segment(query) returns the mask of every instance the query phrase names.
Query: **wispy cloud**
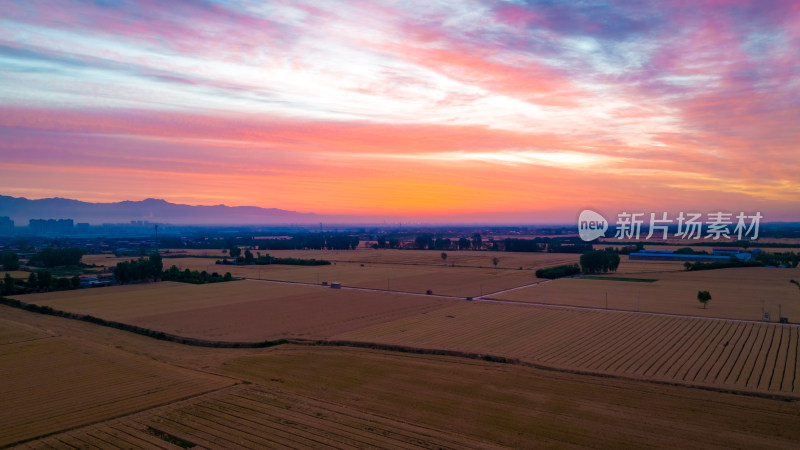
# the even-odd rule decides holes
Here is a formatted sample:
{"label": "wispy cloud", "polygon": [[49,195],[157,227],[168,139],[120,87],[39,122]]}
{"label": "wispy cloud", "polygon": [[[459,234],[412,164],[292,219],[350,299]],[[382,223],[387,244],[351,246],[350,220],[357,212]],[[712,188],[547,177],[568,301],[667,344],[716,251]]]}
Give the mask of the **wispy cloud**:
{"label": "wispy cloud", "polygon": [[511,217],[543,210],[571,218],[569,211],[593,203],[623,207],[632,203],[673,206],[700,201],[754,209],[767,204],[779,214],[800,210],[800,95],[800,59],[800,6],[796,1],[617,2],[483,1],[368,2],[150,1],[0,1],[0,152],[7,163],[0,167],[0,191],[38,197],[46,191],[90,200],[100,195],[85,178],[109,173],[135,187],[104,188],[102,196],[122,199],[141,193],[157,197],[195,195],[194,204],[203,200],[335,212],[378,210],[403,215],[460,214],[503,211],[496,199],[517,194]]}

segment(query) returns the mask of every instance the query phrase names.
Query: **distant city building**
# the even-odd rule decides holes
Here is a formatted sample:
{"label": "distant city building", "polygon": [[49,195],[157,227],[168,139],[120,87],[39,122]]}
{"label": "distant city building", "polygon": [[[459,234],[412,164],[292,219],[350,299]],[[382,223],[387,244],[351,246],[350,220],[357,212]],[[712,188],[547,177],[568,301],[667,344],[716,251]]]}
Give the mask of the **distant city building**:
{"label": "distant city building", "polygon": [[79,223],[75,224],[75,231],[78,233],[87,233],[90,231],[90,227],[89,223]]}
{"label": "distant city building", "polygon": [[29,219],[29,229],[32,233],[39,234],[66,234],[74,232],[74,223],[73,219],[57,219],[59,220],[51,219]]}
{"label": "distant city building", "polygon": [[4,236],[10,235],[14,233],[14,221],[6,216],[2,216],[4,217],[0,217],[0,235],[6,235]]}

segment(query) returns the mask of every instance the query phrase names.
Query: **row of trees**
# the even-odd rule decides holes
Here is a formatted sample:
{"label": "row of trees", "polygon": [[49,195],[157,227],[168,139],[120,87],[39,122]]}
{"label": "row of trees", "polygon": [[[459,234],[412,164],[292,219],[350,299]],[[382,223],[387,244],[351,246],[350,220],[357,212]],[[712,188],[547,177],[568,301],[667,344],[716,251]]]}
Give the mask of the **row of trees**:
{"label": "row of trees", "polygon": [[[471,240],[465,237],[461,237],[456,241],[446,238],[436,237],[432,234],[425,234],[417,235],[414,240],[414,248],[421,250],[429,249],[430,250],[449,250],[457,248],[458,250],[481,249],[483,245],[482,237],[479,233],[475,233]],[[379,236],[377,239],[377,248],[386,248],[386,237]],[[390,238],[395,240],[395,245],[389,248],[400,248],[401,242],[395,238]]]}
{"label": "row of trees", "polygon": [[126,261],[121,262],[116,265],[113,271],[116,281],[122,283],[134,281],[150,280],[154,281],[162,277],[163,269],[163,263],[161,255],[157,253],[153,253],[147,258],[140,258],[136,260]]}
{"label": "row of trees", "polygon": [[392,236],[378,236],[376,239],[376,244],[373,244],[373,248],[388,248],[392,249],[401,248],[402,241],[396,237]]}
{"label": "row of trees", "polygon": [[592,244],[584,241],[576,237],[538,237],[531,239],[507,238],[502,241],[503,250],[510,252],[537,252],[560,253],[583,253],[593,249]]}
{"label": "row of trees", "polygon": [[76,276],[69,278],[61,278],[53,277],[50,271],[44,269],[40,269],[30,273],[27,280],[12,278],[9,273],[5,273],[0,291],[4,295],[11,295],[32,292],[46,292],[54,290],[63,290],[76,289],[80,287],[80,278]]}
{"label": "row of trees", "polygon": [[536,270],[536,277],[546,279],[553,279],[571,276],[579,274],[581,271],[581,267],[577,264],[573,264],[571,265],[561,265],[553,267],[540,269]]}
{"label": "row of trees", "polygon": [[305,234],[295,235],[288,239],[260,239],[256,241],[258,250],[280,250],[311,249],[348,250],[357,248],[360,242],[359,237],[346,234],[321,234]]}
{"label": "row of trees", "polygon": [[[74,247],[68,248],[46,248],[34,255],[29,260],[29,264],[33,266],[47,268],[52,268],[60,266],[76,266],[80,264],[82,256],[86,253],[83,249]],[[4,271],[14,271],[19,269],[20,265],[19,255],[13,251],[3,251],[0,255],[0,264]]]}
{"label": "row of trees", "polygon": [[620,264],[620,258],[619,253],[612,248],[608,248],[604,250],[593,250],[583,253],[580,258],[580,265],[583,272],[589,274],[598,273],[615,272]]}
{"label": "row of trees", "polygon": [[3,251],[0,255],[0,263],[5,271],[13,271],[18,270],[20,266],[19,257],[16,252],[10,251]]}
{"label": "row of trees", "polygon": [[29,264],[33,266],[40,267],[51,268],[59,266],[76,266],[80,264],[82,257],[85,253],[84,249],[76,247],[68,248],[46,248],[34,255],[29,260]]}
{"label": "row of trees", "polygon": [[[486,247],[495,251],[522,252],[576,253],[581,253],[592,250],[592,244],[575,237],[538,237],[531,239],[507,238],[501,241],[496,241],[490,238]],[[469,239],[463,236],[456,241],[447,238],[435,237],[431,234],[421,234],[416,236],[414,240],[414,248],[420,250],[471,250],[484,249],[484,242],[480,234],[476,233]],[[387,245],[386,238],[378,236],[375,248],[400,248],[401,242],[395,239],[394,245]]]}
{"label": "row of trees", "polygon": [[224,275],[220,275],[215,272],[210,274],[205,271],[201,271],[186,269],[182,271],[174,264],[167,271],[163,270],[163,261],[161,255],[157,253],[153,253],[146,258],[140,258],[136,260],[124,261],[117,264],[114,269],[114,278],[120,283],[152,280],[175,281],[199,284],[227,281],[234,280],[229,271]]}
{"label": "row of trees", "polygon": [[762,252],[757,256],[756,260],[766,265],[796,268],[800,262],[800,253],[790,252],[771,252],[773,253]]}
{"label": "row of trees", "polygon": [[169,270],[162,273],[162,280],[167,281],[173,281],[197,284],[204,284],[211,283],[232,281],[233,278],[230,272],[227,272],[223,275],[219,275],[216,271],[210,274],[205,271],[201,271],[186,269],[182,271],[176,266],[172,265]]}
{"label": "row of trees", "polygon": [[244,250],[243,255],[241,248],[235,247],[229,250],[230,256],[234,258],[232,261],[226,258],[222,260],[217,260],[215,264],[232,265],[265,265],[274,264],[297,265],[309,265],[313,266],[320,265],[330,265],[330,261],[325,260],[290,258],[284,258],[272,257],[268,254],[264,255],[258,253],[254,256],[252,252],[248,249]]}

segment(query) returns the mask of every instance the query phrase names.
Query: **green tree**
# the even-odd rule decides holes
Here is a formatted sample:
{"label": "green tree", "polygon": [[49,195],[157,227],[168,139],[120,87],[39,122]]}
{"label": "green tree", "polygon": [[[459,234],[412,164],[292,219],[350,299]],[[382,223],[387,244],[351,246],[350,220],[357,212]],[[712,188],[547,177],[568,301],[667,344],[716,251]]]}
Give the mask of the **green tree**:
{"label": "green tree", "polygon": [[69,278],[56,278],[56,283],[55,283],[57,291],[58,290],[66,290],[71,289],[71,283]]}
{"label": "green tree", "polygon": [[416,236],[415,241],[415,247],[420,250],[429,249],[433,249],[435,244],[432,236],[427,234],[421,235]]}
{"label": "green tree", "polygon": [[480,234],[479,233],[475,233],[472,238],[472,245],[473,249],[478,250],[482,247],[482,239]]}
{"label": "green tree", "polygon": [[498,257],[494,257],[492,260],[493,265],[494,265],[496,269],[499,262],[500,261]]}
{"label": "green tree", "polygon": [[76,265],[80,264],[81,259],[84,253],[83,249],[75,247],[69,248],[46,248],[31,257],[29,261],[30,265],[41,267],[52,268],[57,266]]}
{"label": "green tree", "polygon": [[152,264],[152,268],[154,273],[154,278],[160,278],[163,271],[163,261],[162,256],[157,252],[155,252],[149,256],[149,258]]}
{"label": "green tree", "polygon": [[251,264],[254,262],[254,258],[252,252],[248,249],[246,249],[244,253],[244,260],[245,264]]}
{"label": "green tree", "polygon": [[711,300],[711,296],[709,292],[707,291],[698,291],[697,298],[703,305],[704,309],[706,309],[706,305],[709,300]]}
{"label": "green tree", "polygon": [[52,275],[49,271],[45,270],[38,270],[37,273],[37,285],[40,290],[49,291],[52,281]]}
{"label": "green tree", "polygon": [[604,250],[591,250],[582,254],[580,258],[580,265],[583,272],[589,274],[603,272],[616,271],[619,265],[620,261],[619,253],[610,247]]}
{"label": "green tree", "polygon": [[441,259],[442,257],[443,262],[446,262],[447,256],[448,256],[446,252],[442,252],[441,255]]}
{"label": "green tree", "polygon": [[234,258],[238,258],[242,253],[241,248],[237,247],[232,247],[229,251],[230,256]]}
{"label": "green tree", "polygon": [[17,253],[10,251],[4,251],[0,257],[0,263],[5,271],[13,271],[18,270],[20,265],[19,260]]}
{"label": "green tree", "polygon": [[2,295],[11,295],[16,291],[15,281],[10,275],[9,273],[5,273],[2,291]]}
{"label": "green tree", "polygon": [[72,289],[76,289],[80,287],[80,278],[77,276],[73,276],[70,280]]}
{"label": "green tree", "polygon": [[28,278],[26,285],[29,289],[33,290],[37,289],[38,285],[38,279],[35,272],[31,272]]}

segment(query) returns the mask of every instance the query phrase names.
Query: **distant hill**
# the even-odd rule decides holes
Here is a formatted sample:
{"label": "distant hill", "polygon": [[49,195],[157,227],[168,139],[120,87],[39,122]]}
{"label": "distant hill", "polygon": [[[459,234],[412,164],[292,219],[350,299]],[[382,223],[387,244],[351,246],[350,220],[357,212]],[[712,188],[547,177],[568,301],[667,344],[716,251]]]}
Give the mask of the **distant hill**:
{"label": "distant hill", "polygon": [[171,203],[161,199],[150,198],[140,201],[125,201],[113,203],[93,203],[56,197],[32,200],[22,197],[0,196],[0,216],[7,216],[16,222],[16,226],[26,226],[29,219],[73,219],[75,223],[86,222],[91,224],[114,223],[125,223],[135,220],[185,225],[239,225],[282,224],[308,224],[319,222],[323,217],[312,213],[302,213],[279,209],[248,206],[231,207],[226,205],[198,206]]}

